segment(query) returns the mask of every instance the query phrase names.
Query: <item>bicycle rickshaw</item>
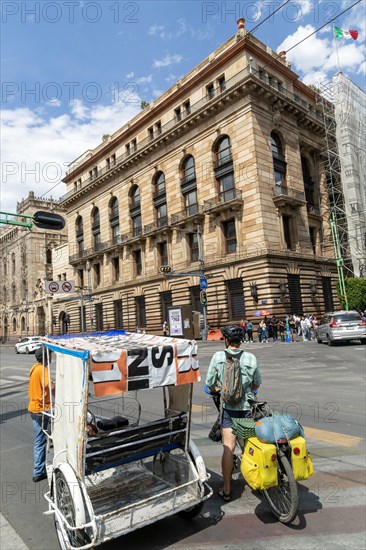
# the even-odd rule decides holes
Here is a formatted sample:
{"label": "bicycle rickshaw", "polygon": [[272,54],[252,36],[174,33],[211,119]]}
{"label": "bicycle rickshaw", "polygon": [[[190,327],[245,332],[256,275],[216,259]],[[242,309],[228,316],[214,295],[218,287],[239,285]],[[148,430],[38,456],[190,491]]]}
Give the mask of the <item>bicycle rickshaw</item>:
{"label": "bicycle rickshaw", "polygon": [[[47,467],[49,490],[45,495],[49,508],[45,515],[53,515],[60,546],[64,549],[81,549],[92,548],[102,543],[177,513],[190,517],[197,515],[212,491],[207,482],[209,478],[204,462],[196,446],[190,439],[191,412],[193,384],[200,379],[195,341],[141,334],[130,334],[115,332],[79,337],[65,337],[43,339],[45,353],[51,350],[56,354],[55,393],[50,422],[48,462]],[[149,397],[150,392],[158,392],[160,399],[159,405]]]}

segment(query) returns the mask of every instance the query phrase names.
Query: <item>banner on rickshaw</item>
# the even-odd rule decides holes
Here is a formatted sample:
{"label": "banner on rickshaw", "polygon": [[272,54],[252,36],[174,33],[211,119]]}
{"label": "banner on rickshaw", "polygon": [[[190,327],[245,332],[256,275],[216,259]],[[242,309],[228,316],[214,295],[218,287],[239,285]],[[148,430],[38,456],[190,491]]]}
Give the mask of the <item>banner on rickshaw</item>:
{"label": "banner on rickshaw", "polygon": [[99,397],[118,393],[158,387],[163,386],[177,385],[195,382],[200,380],[197,356],[196,344],[183,342],[172,344],[159,344],[149,347],[135,347],[113,352],[91,352],[92,377],[94,384],[95,395]]}

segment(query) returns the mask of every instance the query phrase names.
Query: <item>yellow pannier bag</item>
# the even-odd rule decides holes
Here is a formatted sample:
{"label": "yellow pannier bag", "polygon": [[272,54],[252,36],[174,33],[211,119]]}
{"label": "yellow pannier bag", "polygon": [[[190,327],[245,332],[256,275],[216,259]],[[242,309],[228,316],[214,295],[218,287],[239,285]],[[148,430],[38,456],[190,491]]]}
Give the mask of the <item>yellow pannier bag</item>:
{"label": "yellow pannier bag", "polygon": [[247,439],[242,457],[241,466],[241,471],[245,480],[253,490],[263,490],[278,485],[277,458],[276,449],[276,445],[261,442],[255,436]]}
{"label": "yellow pannier bag", "polygon": [[314,470],[312,461],[310,456],[306,449],[306,442],[304,438],[300,436],[294,438],[289,441],[292,450],[291,453],[291,457],[292,467],[295,479],[299,481],[307,479],[314,474]]}

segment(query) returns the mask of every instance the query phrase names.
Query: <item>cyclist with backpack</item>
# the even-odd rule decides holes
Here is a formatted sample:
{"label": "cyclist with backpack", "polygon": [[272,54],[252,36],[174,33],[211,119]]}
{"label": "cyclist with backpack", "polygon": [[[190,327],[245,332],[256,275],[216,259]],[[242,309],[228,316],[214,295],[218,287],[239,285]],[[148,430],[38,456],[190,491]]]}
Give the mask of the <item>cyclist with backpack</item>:
{"label": "cyclist with backpack", "polygon": [[257,364],[256,357],[240,348],[243,337],[243,332],[240,326],[232,325],[221,329],[225,342],[226,349],[215,353],[211,360],[206,379],[206,384],[211,392],[221,391],[221,407],[220,411],[223,446],[222,465],[223,487],[218,494],[226,502],[231,501],[231,478],[233,466],[233,457],[236,444],[236,437],[232,431],[232,418],[240,418],[251,417],[251,412],[247,397],[251,392],[259,388],[261,381],[261,376]]}

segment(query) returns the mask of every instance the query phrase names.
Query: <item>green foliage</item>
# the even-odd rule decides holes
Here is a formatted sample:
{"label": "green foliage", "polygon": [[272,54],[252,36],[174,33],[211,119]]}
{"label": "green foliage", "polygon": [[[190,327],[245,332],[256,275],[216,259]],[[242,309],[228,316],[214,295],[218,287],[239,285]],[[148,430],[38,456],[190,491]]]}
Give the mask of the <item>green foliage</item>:
{"label": "green foliage", "polygon": [[102,141],[104,142],[108,140],[110,137],[110,135],[108,134],[104,134],[102,137]]}
{"label": "green foliage", "polygon": [[140,104],[141,109],[145,109],[146,108],[150,105],[147,101],[143,100],[142,100]]}
{"label": "green foliage", "polygon": [[[348,309],[351,310],[366,311],[366,278],[346,278],[345,281],[345,286],[348,302]],[[344,309],[345,306],[345,302],[340,292],[339,285],[337,285],[338,295]]]}

